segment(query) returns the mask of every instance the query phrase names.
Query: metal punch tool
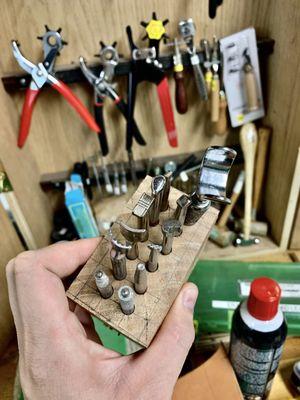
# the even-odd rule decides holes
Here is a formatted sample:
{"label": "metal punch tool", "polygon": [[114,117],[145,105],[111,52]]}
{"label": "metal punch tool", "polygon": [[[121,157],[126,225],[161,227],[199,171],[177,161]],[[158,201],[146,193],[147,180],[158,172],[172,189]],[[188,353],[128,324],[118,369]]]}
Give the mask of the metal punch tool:
{"label": "metal punch tool", "polygon": [[129,226],[122,222],[118,222],[120,226],[120,229],[121,233],[126,240],[127,244],[131,245],[130,246],[130,250],[129,248],[126,253],[128,259],[133,260],[134,260],[139,257],[138,256],[138,242],[144,241],[146,233],[147,233],[146,229],[139,229],[133,228]]}
{"label": "metal punch tool", "polygon": [[116,280],[121,280],[125,279],[127,275],[126,262],[126,252],[131,249],[132,246],[128,244],[124,244],[120,242],[117,239],[113,238],[111,240],[112,248],[110,254],[111,261],[112,265],[113,274]]}
{"label": "metal punch tool", "polygon": [[229,204],[230,200],[227,196],[226,192],[227,182],[230,170],[236,156],[236,151],[232,149],[225,147],[214,146],[207,149],[202,160],[198,178],[198,183],[196,191],[190,196],[191,202],[188,208],[184,224],[187,225],[194,225],[210,206],[212,202],[216,203]]}
{"label": "metal punch tool", "polygon": [[145,193],[144,192],[138,201],[132,212],[133,215],[138,218],[139,228],[143,229],[147,230],[145,235],[141,241],[143,242],[147,240],[148,240],[149,234],[149,224],[150,212],[152,205],[153,207],[154,200],[152,197]]}

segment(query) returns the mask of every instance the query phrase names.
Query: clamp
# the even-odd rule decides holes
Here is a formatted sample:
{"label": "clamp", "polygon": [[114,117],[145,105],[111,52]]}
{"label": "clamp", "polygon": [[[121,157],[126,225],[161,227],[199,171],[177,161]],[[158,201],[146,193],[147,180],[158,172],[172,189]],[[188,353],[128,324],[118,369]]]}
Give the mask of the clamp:
{"label": "clamp", "polygon": [[68,87],[61,81],[55,78],[53,70],[56,57],[66,43],[60,35],[61,29],[60,27],[57,31],[51,30],[45,25],[46,31],[44,35],[38,38],[42,40],[44,53],[44,60],[36,65],[24,57],[20,51],[18,42],[14,40],[12,42],[12,48],[13,54],[20,67],[32,76],[30,85],[26,92],[21,118],[21,121],[18,140],[18,145],[21,149],[24,145],[29,133],[30,126],[33,110],[36,100],[41,88],[47,83],[50,85],[62,95],[76,111],[90,129],[98,133],[100,129],[92,116],[82,103]]}
{"label": "clamp", "polygon": [[[111,45],[107,46],[102,42],[100,42],[101,46],[100,54],[99,54],[101,63],[103,67],[98,78],[87,66],[83,57],[79,57],[79,62],[82,73],[94,89],[95,100],[94,107],[95,118],[103,134],[99,136],[100,145],[103,156],[106,156],[109,152],[108,144],[103,115],[103,106],[105,98],[107,97],[111,99],[127,121],[127,105],[122,98],[121,98],[116,90],[116,85],[113,81],[115,74],[115,69],[119,62],[119,55],[115,47],[116,45],[116,41]],[[126,149],[128,146],[128,142],[132,141],[133,136],[139,145],[145,146],[146,143],[139,130],[134,120],[133,122],[133,127],[131,132],[132,137],[126,137]]]}

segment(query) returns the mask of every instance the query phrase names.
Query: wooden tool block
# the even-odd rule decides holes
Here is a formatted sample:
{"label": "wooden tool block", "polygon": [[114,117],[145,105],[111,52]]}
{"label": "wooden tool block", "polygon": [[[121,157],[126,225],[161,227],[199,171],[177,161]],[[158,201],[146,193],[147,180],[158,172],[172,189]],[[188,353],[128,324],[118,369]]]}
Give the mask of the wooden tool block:
{"label": "wooden tool block", "polygon": [[[98,246],[68,290],[66,295],[87,310],[106,324],[118,331],[130,339],[144,347],[148,347],[160,326],[183,284],[188,278],[216,220],[219,211],[212,207],[205,213],[194,226],[184,226],[182,236],[174,238],[172,254],[166,255],[159,255],[159,269],[154,273],[147,272],[148,284],[147,292],[143,295],[135,294],[135,312],[130,315],[124,315],[120,308],[117,293],[120,286],[127,285],[133,287],[135,269],[138,262],[146,262],[149,255],[147,243],[152,242],[158,244],[162,243],[161,222],[172,217],[176,206],[176,201],[183,193],[171,187],[169,199],[169,207],[167,211],[160,213],[160,224],[150,229],[148,242],[139,243],[139,260],[126,260],[127,272],[126,280],[119,281],[113,279],[110,256],[111,243],[106,237],[101,238]],[[121,211],[119,219],[125,222],[130,226],[136,227],[136,217],[132,215],[132,210],[143,193],[151,194],[151,177],[146,177],[128,202]],[[98,292],[94,278],[94,274],[97,269],[103,270],[112,281],[114,292],[111,298],[103,299]],[[113,233],[124,242],[119,230],[119,225],[115,223],[112,228]]]}

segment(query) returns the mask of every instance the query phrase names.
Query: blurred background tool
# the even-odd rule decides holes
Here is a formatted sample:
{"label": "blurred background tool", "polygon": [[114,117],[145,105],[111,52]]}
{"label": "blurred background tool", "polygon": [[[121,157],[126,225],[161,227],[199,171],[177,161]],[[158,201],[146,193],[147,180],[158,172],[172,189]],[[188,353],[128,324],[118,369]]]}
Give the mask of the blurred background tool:
{"label": "blurred background tool", "polygon": [[196,48],[194,44],[194,38],[196,30],[195,25],[192,18],[185,20],[181,20],[178,25],[178,30],[186,44],[190,59],[191,64],[192,66],[197,89],[202,100],[206,101],[208,100],[208,96],[205,79],[200,65],[200,60],[198,55],[196,51]]}
{"label": "blurred background tool", "polygon": [[235,183],[230,200],[232,202],[226,205],[220,218],[216,226],[214,226],[210,234],[210,240],[217,244],[221,247],[226,247],[231,244],[235,237],[235,233],[227,229],[226,226],[232,211],[240,196],[244,183],[244,171],[241,171]]}
{"label": "blurred background tool", "polygon": [[255,157],[257,145],[257,133],[255,125],[253,123],[249,123],[241,127],[240,134],[240,141],[244,157],[245,165],[245,196],[244,219],[244,225],[243,234],[236,238],[235,243],[236,246],[247,246],[259,243],[259,239],[250,236],[251,223],[252,205],[253,183]]}
{"label": "blurred background tool", "polygon": [[219,99],[220,86],[219,69],[220,61],[219,44],[217,39],[215,35],[213,38],[212,54],[211,61],[212,69],[213,73],[211,83],[211,122],[218,122],[219,118],[219,103],[220,97]]}
{"label": "blurred background tool", "polygon": [[245,57],[245,62],[243,68],[244,74],[245,90],[246,94],[247,108],[248,111],[254,111],[258,109],[259,107],[259,100],[257,88],[257,83],[255,73],[255,71],[251,62],[251,58],[250,57],[248,48],[246,48],[243,53],[244,59]]}
{"label": "blurred background tool", "polygon": [[177,38],[174,38],[174,47],[175,53],[173,57],[174,69],[175,91],[175,98],[176,108],[179,114],[183,114],[187,112],[188,106],[188,102],[186,90],[184,82],[184,72],[183,74],[184,68],[182,62],[182,57],[180,51],[180,47]]}

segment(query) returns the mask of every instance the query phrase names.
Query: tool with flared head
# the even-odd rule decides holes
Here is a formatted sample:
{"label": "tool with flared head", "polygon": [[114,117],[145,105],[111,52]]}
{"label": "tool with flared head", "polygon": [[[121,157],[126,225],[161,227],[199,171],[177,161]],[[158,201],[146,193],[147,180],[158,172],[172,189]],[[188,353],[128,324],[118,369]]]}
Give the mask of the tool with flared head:
{"label": "tool with flared head", "polygon": [[90,129],[98,133],[100,129],[92,116],[82,103],[68,87],[54,76],[53,71],[56,57],[66,42],[64,42],[60,34],[61,30],[60,27],[57,31],[51,30],[46,26],[46,32],[42,37],[38,37],[43,41],[44,60],[36,65],[24,57],[21,52],[17,41],[13,40],[12,43],[12,50],[15,58],[21,68],[31,75],[32,79],[29,87],[26,92],[21,118],[21,122],[18,140],[18,145],[21,149],[24,145],[29,133],[30,125],[34,106],[41,88],[47,83],[60,93],[76,111]]}
{"label": "tool with flared head", "polygon": [[130,246],[126,253],[128,259],[133,260],[137,258],[138,258],[138,242],[140,242],[145,241],[145,237],[147,233],[146,229],[141,229],[133,228],[122,222],[118,222],[120,226],[120,229],[121,233],[126,240],[126,241]]}
{"label": "tool with flared head", "polygon": [[154,272],[158,269],[159,265],[158,260],[158,254],[161,253],[162,249],[162,246],[157,244],[151,243],[150,242],[147,246],[150,250],[149,258],[147,262],[146,263],[146,267],[149,272]]}
{"label": "tool with flared head", "polygon": [[163,221],[161,229],[162,229],[163,237],[162,248],[161,253],[165,255],[166,255],[170,254],[172,250],[173,238],[180,235],[182,231],[182,225],[179,221],[174,219],[169,219],[171,220]]}
{"label": "tool with flared head", "polygon": [[158,175],[152,179],[151,188],[152,196],[154,199],[154,201],[150,211],[150,225],[153,226],[157,225],[159,222],[159,214],[160,214],[162,198],[164,191],[166,183],[166,178],[162,175]]}
{"label": "tool with flared head", "polygon": [[187,225],[192,225],[198,221],[199,219],[210,206],[211,202],[225,204],[229,204],[231,200],[227,198],[226,190],[229,172],[236,156],[236,151],[231,148],[214,146],[207,149],[202,160],[198,178],[198,184],[195,192],[191,196],[191,203],[188,208],[184,224]]}

